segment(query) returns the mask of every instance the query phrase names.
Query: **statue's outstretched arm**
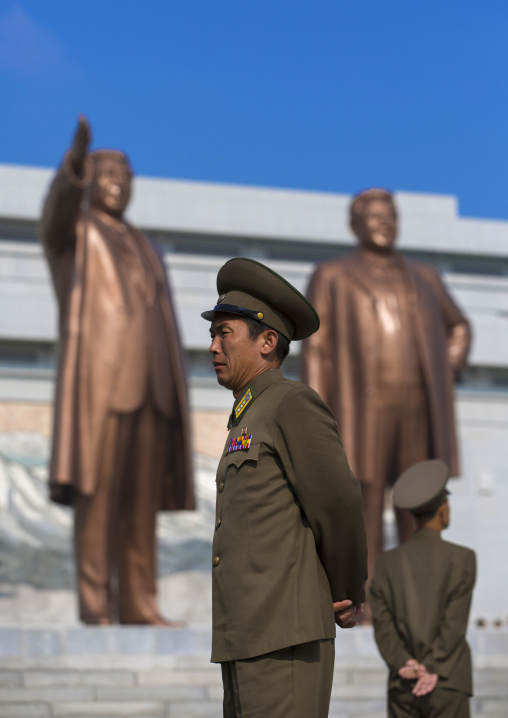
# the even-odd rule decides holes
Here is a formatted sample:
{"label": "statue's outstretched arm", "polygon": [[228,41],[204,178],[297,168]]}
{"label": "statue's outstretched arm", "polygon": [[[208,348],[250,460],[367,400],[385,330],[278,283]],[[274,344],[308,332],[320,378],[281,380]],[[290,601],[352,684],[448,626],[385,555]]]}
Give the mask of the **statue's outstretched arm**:
{"label": "statue's outstretched arm", "polygon": [[59,255],[75,243],[75,228],[79,215],[85,189],[90,185],[92,177],[91,163],[88,157],[88,150],[91,140],[91,131],[89,123],[84,116],[80,116],[72,145],[69,151],[65,155],[64,160],[51,185],[44,204],[40,233],[43,244],[48,252]]}

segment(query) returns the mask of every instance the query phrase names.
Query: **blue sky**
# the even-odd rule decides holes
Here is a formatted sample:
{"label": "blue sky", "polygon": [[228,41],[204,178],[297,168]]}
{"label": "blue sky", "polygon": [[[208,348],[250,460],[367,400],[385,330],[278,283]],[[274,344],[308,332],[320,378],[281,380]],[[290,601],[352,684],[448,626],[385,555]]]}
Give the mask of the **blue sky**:
{"label": "blue sky", "polygon": [[314,1],[150,0],[136,3],[90,0],[82,4],[61,0],[0,0],[0,162],[55,167],[70,141],[78,113],[85,112],[93,126],[95,146],[112,146],[127,150],[137,174],[175,178],[350,193],[375,184],[397,190],[458,195],[461,215],[508,219],[508,41],[508,3],[504,0],[428,0],[424,4],[399,0]]}

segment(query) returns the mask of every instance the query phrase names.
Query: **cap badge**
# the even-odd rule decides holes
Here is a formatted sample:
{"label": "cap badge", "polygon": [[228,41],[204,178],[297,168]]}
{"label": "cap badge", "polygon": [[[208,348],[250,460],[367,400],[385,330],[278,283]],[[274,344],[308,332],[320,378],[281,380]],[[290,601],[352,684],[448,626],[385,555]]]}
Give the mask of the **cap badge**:
{"label": "cap badge", "polygon": [[220,295],[217,301],[217,304],[219,304],[225,299],[226,295],[225,293],[224,293]]}

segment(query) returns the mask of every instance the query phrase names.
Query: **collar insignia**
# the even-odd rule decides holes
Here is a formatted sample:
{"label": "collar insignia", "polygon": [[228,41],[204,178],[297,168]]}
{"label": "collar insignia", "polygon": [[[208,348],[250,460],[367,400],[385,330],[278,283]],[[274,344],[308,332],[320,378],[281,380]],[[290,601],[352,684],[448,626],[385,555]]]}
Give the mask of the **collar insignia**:
{"label": "collar insignia", "polygon": [[234,410],[235,418],[238,419],[252,400],[253,396],[251,387],[250,386]]}

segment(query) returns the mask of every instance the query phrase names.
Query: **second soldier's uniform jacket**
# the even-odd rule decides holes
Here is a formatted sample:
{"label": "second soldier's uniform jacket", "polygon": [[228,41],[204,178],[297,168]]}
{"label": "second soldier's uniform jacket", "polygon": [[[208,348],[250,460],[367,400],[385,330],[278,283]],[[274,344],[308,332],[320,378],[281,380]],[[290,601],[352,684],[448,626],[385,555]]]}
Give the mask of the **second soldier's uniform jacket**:
{"label": "second soldier's uniform jacket", "polygon": [[470,650],[465,638],[472,595],[476,574],[475,553],[470,549],[442,540],[438,531],[424,527],[412,539],[393,550],[380,554],[376,560],[369,598],[373,614],[375,637],[379,650],[390,670],[389,689],[395,689],[408,682],[398,678],[398,670],[412,657],[433,673],[439,675],[438,688],[454,689],[472,696],[472,674]]}
{"label": "second soldier's uniform jacket", "polygon": [[230,421],[230,432],[218,467],[216,521],[213,548],[213,619],[212,662],[247,659],[290,646],[335,636],[333,602],[350,599],[357,605],[365,600],[364,587],[366,576],[366,544],[360,487],[349,467],[332,413],[315,392],[304,384],[286,379],[279,368],[257,376],[235,402]]}

